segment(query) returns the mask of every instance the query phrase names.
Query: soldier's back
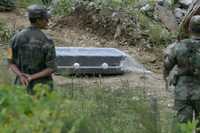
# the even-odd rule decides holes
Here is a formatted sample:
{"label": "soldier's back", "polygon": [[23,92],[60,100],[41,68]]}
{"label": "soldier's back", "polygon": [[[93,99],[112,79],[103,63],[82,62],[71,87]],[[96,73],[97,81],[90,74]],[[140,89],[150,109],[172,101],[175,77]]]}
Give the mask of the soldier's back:
{"label": "soldier's back", "polygon": [[14,45],[16,52],[15,50],[16,55],[15,57],[16,63],[20,68],[23,72],[31,74],[38,72],[45,68],[46,68],[45,61],[45,55],[47,51],[46,50],[46,45],[50,45],[50,42],[49,44],[48,39],[43,32],[42,32],[38,29],[33,27],[29,27],[24,29],[18,33],[17,32]]}
{"label": "soldier's back", "polygon": [[184,100],[188,99],[188,96],[191,99],[200,99],[200,88],[200,82],[199,84],[200,76],[200,41],[195,39],[184,39],[186,40],[182,40],[179,44],[176,45],[175,50],[177,66],[177,72],[178,70],[176,77],[177,75],[176,81],[177,79],[175,86],[175,97],[178,99]]}

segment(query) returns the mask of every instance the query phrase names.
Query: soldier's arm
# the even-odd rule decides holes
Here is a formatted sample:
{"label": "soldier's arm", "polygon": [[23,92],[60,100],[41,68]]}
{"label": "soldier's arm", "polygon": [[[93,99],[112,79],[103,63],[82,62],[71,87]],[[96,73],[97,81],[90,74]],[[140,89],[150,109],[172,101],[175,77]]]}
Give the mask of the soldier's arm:
{"label": "soldier's arm", "polygon": [[48,68],[45,69],[39,72],[32,75],[25,75],[27,76],[29,81],[38,79],[44,77],[50,76],[54,71],[54,69]]}
{"label": "soldier's arm", "polygon": [[169,84],[168,80],[168,77],[170,72],[176,64],[176,56],[174,51],[175,49],[175,44],[176,46],[175,42],[174,44],[169,45],[165,51],[164,52],[164,63],[163,76],[165,83],[165,89],[167,90],[169,89],[168,82]]}
{"label": "soldier's arm", "polygon": [[28,86],[29,83],[28,78],[26,75],[27,74],[22,73],[19,69],[15,64],[10,63],[9,66],[10,69],[19,77],[20,81],[20,83],[24,86]]}
{"label": "soldier's arm", "polygon": [[7,51],[7,59],[9,67],[17,76],[20,76],[21,74],[21,72],[17,66],[16,66],[15,61],[16,55],[15,54],[16,48],[15,50],[14,46],[16,42],[16,36],[15,36],[11,39],[11,43],[10,41]]}
{"label": "soldier's arm", "polygon": [[164,67],[163,74],[165,81],[169,75],[170,72],[176,64],[176,54],[175,49],[176,43],[172,43],[174,44],[169,45],[165,51],[164,54]]}
{"label": "soldier's arm", "polygon": [[16,75],[20,77],[23,73],[22,73],[16,65],[12,63],[9,63],[9,67]]}
{"label": "soldier's arm", "polygon": [[26,74],[22,73],[15,63],[16,56],[15,52],[16,48],[15,50],[13,46],[15,43],[15,37],[17,36],[14,36],[9,44],[7,51],[7,53],[8,57],[7,55],[8,65],[9,69],[15,73],[19,78],[22,85],[27,86],[28,84],[28,80],[25,75]]}

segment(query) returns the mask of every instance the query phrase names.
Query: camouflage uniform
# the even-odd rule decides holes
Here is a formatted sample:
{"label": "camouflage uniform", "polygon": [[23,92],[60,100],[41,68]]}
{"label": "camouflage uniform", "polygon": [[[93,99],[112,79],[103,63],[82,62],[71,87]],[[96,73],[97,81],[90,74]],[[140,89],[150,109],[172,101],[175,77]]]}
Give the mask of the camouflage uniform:
{"label": "camouflage uniform", "polygon": [[184,123],[188,121],[191,121],[193,117],[193,111],[195,114],[195,118],[199,117],[200,109],[200,56],[200,40],[196,39],[186,39],[179,42],[173,44],[168,47],[165,54],[164,67],[164,76],[165,78],[169,76],[170,71],[171,71],[175,66],[177,71],[173,77],[173,79],[169,79],[171,82],[175,87],[175,109],[177,112],[177,118],[179,122]]}
{"label": "camouflage uniform", "polygon": [[[55,48],[52,40],[48,38],[47,37],[41,30],[33,26],[31,26],[17,33],[13,38],[10,44],[10,48],[11,48],[13,52],[13,56],[12,63],[16,65],[20,70],[20,71],[24,73],[31,74],[37,73],[47,68],[51,68],[55,70],[56,68],[55,58],[56,58],[55,52]],[[33,92],[32,88],[33,90],[34,85],[38,83],[47,84],[52,88],[53,86],[52,77],[50,76],[31,81],[27,87],[29,92]],[[19,77],[17,77],[15,83],[15,84],[19,84]]]}

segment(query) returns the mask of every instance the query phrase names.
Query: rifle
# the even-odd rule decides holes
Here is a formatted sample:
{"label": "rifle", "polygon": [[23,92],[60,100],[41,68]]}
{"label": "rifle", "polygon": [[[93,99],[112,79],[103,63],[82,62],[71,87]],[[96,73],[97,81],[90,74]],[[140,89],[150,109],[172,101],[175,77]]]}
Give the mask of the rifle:
{"label": "rifle", "polygon": [[200,15],[200,0],[193,0],[193,1],[186,14],[180,24],[179,27],[178,40],[180,40],[184,39],[184,35],[188,35],[189,33],[189,28],[188,30],[190,20],[192,17],[192,16],[196,15]]}

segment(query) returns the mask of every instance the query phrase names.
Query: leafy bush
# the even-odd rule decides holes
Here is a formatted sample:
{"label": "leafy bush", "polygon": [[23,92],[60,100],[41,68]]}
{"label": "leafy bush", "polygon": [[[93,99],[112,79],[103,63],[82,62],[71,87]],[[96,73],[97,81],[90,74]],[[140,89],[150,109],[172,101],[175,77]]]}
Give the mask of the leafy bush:
{"label": "leafy bush", "polygon": [[150,42],[154,44],[156,45],[154,46],[160,46],[168,44],[172,42],[176,37],[176,33],[172,33],[170,32],[165,28],[158,22],[153,21],[153,20],[146,16],[141,13],[138,15],[139,19],[138,18],[139,22],[139,23],[142,29],[142,30],[147,37],[148,37]]}
{"label": "leafy bush", "polygon": [[55,6],[53,12],[57,15],[67,15],[71,13],[73,9],[74,5],[72,4],[74,4],[73,0],[60,0]]}
{"label": "leafy bush", "polygon": [[180,124],[179,126],[181,133],[194,133],[195,130],[198,122],[196,121],[191,121],[193,122],[189,122],[184,124]]}
{"label": "leafy bush", "polygon": [[13,32],[11,29],[12,28],[7,25],[6,26],[6,22],[0,21],[0,44],[1,42],[6,43],[11,39]]}
{"label": "leafy bush", "polygon": [[25,89],[21,87],[1,85],[0,90],[0,132],[11,133],[28,133],[26,132],[49,133],[123,133],[160,133],[158,129],[160,128],[155,118],[155,112],[153,112],[151,105],[148,99],[144,97],[143,93],[140,91],[125,87],[120,89],[112,89],[108,87],[94,86],[82,86],[73,84],[62,88],[58,88],[52,92],[48,92],[45,86],[39,85],[35,88],[36,92],[36,95],[30,96],[26,94]]}
{"label": "leafy bush", "polygon": [[17,6],[22,8],[26,8],[30,5],[35,4],[42,4],[42,0],[18,0],[17,2]]}

